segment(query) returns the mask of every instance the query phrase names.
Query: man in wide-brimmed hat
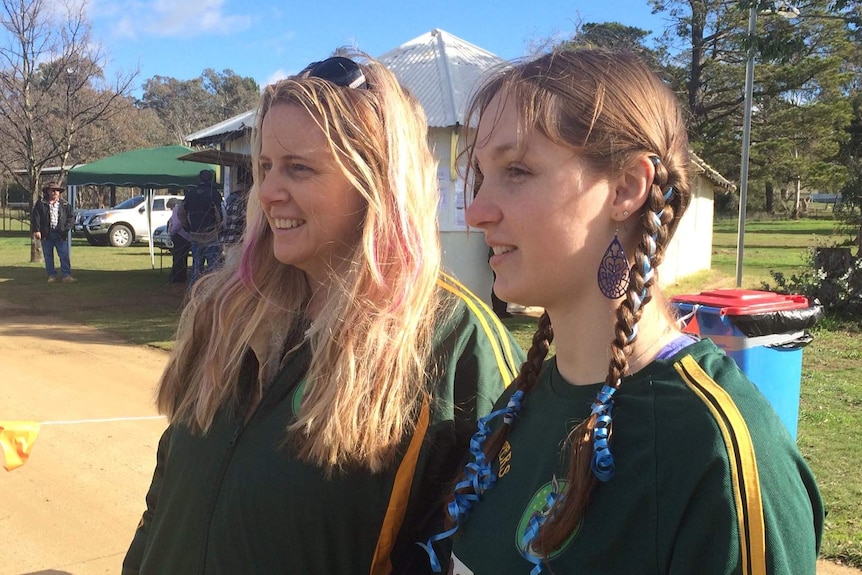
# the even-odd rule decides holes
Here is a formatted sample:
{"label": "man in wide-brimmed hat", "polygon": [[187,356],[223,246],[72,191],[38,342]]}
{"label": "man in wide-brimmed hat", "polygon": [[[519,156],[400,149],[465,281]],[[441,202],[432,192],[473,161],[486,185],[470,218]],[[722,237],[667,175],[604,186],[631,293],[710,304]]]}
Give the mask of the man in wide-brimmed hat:
{"label": "man in wide-brimmed hat", "polygon": [[58,280],[54,262],[54,250],[56,250],[60,263],[60,269],[63,283],[73,283],[77,281],[71,274],[68,234],[74,223],[74,218],[70,204],[60,196],[65,189],[59,182],[51,181],[42,186],[42,197],[34,206],[31,216],[31,229],[34,239],[41,241],[48,283],[56,283]]}

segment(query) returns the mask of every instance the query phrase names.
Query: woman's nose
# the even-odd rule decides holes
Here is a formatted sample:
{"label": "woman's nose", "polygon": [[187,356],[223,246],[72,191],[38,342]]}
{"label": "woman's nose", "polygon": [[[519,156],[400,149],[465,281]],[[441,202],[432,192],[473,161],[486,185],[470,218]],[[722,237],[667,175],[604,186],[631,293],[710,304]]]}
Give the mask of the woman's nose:
{"label": "woman's nose", "polygon": [[484,229],[500,220],[502,214],[497,204],[492,200],[490,190],[483,184],[479,189],[473,200],[466,210],[465,216],[467,224],[472,227]]}
{"label": "woman's nose", "polygon": [[266,205],[276,201],[282,201],[286,199],[288,195],[286,190],[279,180],[278,175],[270,173],[263,180],[260,184],[258,190],[258,196],[261,204]]}

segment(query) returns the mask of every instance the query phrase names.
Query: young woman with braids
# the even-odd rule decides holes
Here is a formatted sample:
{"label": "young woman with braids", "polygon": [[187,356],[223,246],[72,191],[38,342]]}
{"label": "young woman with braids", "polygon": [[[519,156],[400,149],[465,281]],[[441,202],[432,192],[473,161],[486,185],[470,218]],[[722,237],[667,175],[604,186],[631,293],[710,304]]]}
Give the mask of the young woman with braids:
{"label": "young woman with braids", "polygon": [[[502,299],[545,307],[526,363],[491,415],[481,420],[471,446],[471,455],[447,508],[451,528],[422,543],[426,549],[455,534],[449,572],[459,575],[558,574],[814,574],[824,513],[815,481],[789,434],[762,395],[712,342],[681,335],[658,286],[659,270],[668,244],[689,201],[688,146],[684,124],[671,91],[633,55],[591,50],[550,53],[497,73],[477,92],[469,118],[478,118],[478,131],[470,153],[480,187],[466,214],[469,224],[482,229],[495,254],[489,261],[496,274],[495,289]],[[546,359],[552,341],[556,355]]]}
{"label": "young woman with braids", "polygon": [[253,150],[254,184],[248,201],[246,232],[222,269],[196,282],[179,324],[176,343],[158,388],[157,404],[170,423],[158,447],[157,464],[144,513],[124,562],[123,574],[285,574],[332,575],[429,572],[425,554],[414,544],[427,522],[441,519],[439,502],[465,453],[478,416],[485,415],[516,372],[523,354],[487,306],[442,271],[436,217],[437,192],[436,167],[427,142],[425,117],[419,105],[378,62],[335,57],[311,65],[298,75],[266,87],[259,103]]}

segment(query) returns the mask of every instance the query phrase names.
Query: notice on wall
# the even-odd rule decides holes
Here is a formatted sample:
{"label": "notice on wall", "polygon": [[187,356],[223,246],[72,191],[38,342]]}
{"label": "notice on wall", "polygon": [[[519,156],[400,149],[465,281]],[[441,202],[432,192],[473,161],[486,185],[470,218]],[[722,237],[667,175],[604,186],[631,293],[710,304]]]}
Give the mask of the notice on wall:
{"label": "notice on wall", "polygon": [[465,181],[460,177],[454,180],[449,179],[448,168],[438,170],[438,188],[440,198],[438,204],[438,218],[440,231],[463,231],[467,230],[465,215],[466,208],[469,204],[469,199],[465,198]]}

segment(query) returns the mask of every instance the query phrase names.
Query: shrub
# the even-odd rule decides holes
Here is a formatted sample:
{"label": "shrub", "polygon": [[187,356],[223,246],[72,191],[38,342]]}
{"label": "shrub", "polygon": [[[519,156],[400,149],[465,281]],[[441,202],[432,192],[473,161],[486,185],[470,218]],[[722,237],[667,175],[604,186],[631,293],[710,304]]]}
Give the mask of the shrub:
{"label": "shrub", "polygon": [[783,272],[769,271],[776,285],[763,282],[761,288],[783,294],[799,294],[820,301],[827,313],[857,319],[862,318],[862,258],[852,256],[849,247],[814,248],[807,253],[808,267],[799,274],[792,274],[788,279]]}

